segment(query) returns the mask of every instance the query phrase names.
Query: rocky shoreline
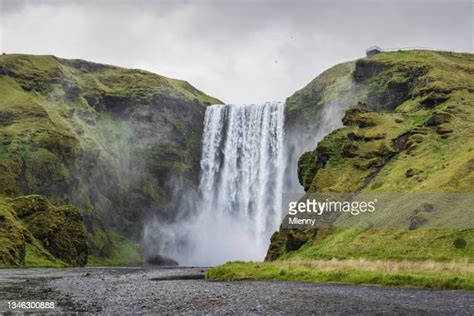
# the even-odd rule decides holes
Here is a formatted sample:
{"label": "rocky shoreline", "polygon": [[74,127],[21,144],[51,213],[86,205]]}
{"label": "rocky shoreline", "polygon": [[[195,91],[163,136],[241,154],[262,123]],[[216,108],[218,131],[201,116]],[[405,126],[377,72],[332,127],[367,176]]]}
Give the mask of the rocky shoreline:
{"label": "rocky shoreline", "polygon": [[[54,269],[4,269],[0,271],[0,313],[17,312],[90,313],[119,314],[127,313],[140,314],[216,314],[307,314],[311,313],[352,314],[398,313],[435,314],[474,314],[474,293],[466,291],[440,291],[425,289],[310,283],[282,282],[270,281],[210,282],[202,279],[206,269],[202,268],[102,267]],[[9,310],[7,301],[55,301],[55,308],[51,310]]]}

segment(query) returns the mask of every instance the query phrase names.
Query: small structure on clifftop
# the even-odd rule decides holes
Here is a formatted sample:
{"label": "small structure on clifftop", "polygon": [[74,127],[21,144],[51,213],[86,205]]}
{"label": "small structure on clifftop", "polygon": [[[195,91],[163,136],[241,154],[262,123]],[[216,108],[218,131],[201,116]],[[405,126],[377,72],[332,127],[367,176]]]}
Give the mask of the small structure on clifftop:
{"label": "small structure on clifftop", "polygon": [[378,46],[372,46],[368,48],[367,48],[366,52],[366,56],[370,57],[371,56],[375,55],[382,52],[384,50]]}

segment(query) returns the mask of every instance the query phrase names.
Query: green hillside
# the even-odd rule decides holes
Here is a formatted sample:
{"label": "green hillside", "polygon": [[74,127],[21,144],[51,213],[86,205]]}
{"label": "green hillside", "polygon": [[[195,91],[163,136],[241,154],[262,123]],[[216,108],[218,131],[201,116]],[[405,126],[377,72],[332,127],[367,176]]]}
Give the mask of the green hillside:
{"label": "green hillside", "polygon": [[[473,289],[474,235],[472,200],[474,189],[474,54],[415,50],[383,53],[336,66],[324,72],[305,87],[287,99],[287,130],[298,135],[316,133],[315,125],[328,123],[321,118],[334,107],[345,112],[342,119],[343,127],[335,130],[320,141],[314,149],[303,154],[298,161],[298,179],[309,197],[313,194],[347,194],[355,201],[366,196],[392,197],[373,213],[356,216],[346,213],[327,213],[314,217],[317,221],[314,229],[283,226],[272,237],[265,263],[232,262],[208,270],[206,278],[218,280],[243,280],[248,279],[335,282],[456,289]],[[456,197],[462,196],[468,199],[459,200],[446,198],[447,194]]]}
{"label": "green hillside", "polygon": [[[401,192],[474,192],[474,55],[457,53],[424,51],[387,52],[356,61],[352,77],[352,85],[357,87],[352,108],[347,111],[343,119],[344,127],[335,131],[323,139],[313,151],[305,153],[298,162],[299,181],[308,193]],[[448,223],[446,230],[420,227],[409,229],[411,217],[416,216],[429,228],[429,211],[388,207],[377,212],[372,222],[376,228],[359,229],[356,222],[361,219],[353,216],[342,216],[332,219],[334,227],[303,231],[283,228],[273,236],[267,259],[342,259],[355,258],[427,260],[445,261],[454,260],[474,260],[474,228],[458,229],[456,225],[472,217],[471,209],[439,209],[436,221]],[[395,228],[377,229],[377,223],[388,219]],[[310,84],[301,91],[314,91],[314,83]],[[353,229],[341,229],[342,224],[346,227],[358,227]]]}
{"label": "green hillside", "polygon": [[[154,216],[164,219],[173,217],[172,196],[180,195],[175,189],[195,186],[198,180],[201,136],[205,107],[220,101],[203,93],[184,81],[167,78],[149,72],[93,63],[81,60],[68,60],[50,56],[3,54],[0,58],[0,208],[2,216],[0,223],[1,238],[0,265],[15,266],[55,265],[60,264],[84,265],[89,253],[89,263],[128,263],[143,260],[138,248],[143,221]],[[73,216],[75,221],[83,222],[86,229],[86,247],[80,246],[80,261],[65,259],[49,248],[50,241],[40,233],[36,234],[31,225],[29,217],[40,218],[34,214],[24,217],[15,210],[15,198],[34,194],[47,198],[52,206],[32,208],[51,219],[51,234],[59,238],[67,238],[56,230],[62,220],[68,222],[66,213],[57,211],[53,205],[75,205],[81,212]],[[76,229],[83,229],[82,222]]]}

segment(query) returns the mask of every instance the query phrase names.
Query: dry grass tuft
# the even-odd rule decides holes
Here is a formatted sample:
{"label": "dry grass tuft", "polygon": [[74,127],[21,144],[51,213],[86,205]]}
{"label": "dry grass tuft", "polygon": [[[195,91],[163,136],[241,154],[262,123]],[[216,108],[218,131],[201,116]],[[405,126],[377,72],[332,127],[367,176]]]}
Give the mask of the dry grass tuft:
{"label": "dry grass tuft", "polygon": [[425,262],[403,261],[372,260],[362,259],[353,259],[341,260],[333,259],[331,260],[294,260],[280,261],[279,264],[287,265],[288,268],[297,267],[304,267],[322,270],[330,270],[350,268],[371,271],[378,271],[383,270],[395,272],[401,271],[420,270],[441,271],[465,273],[474,273],[474,264],[468,262],[468,260],[460,261],[454,261],[445,263],[430,261]]}

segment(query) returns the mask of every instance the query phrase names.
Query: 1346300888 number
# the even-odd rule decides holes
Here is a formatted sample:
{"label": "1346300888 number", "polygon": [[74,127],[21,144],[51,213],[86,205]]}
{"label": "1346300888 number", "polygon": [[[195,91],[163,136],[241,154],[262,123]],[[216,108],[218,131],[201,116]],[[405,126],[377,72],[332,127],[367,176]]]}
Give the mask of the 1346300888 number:
{"label": "1346300888 number", "polygon": [[55,307],[55,302],[49,301],[9,301],[7,302],[9,310],[10,309],[15,310],[23,309],[24,310],[47,309],[54,309]]}

